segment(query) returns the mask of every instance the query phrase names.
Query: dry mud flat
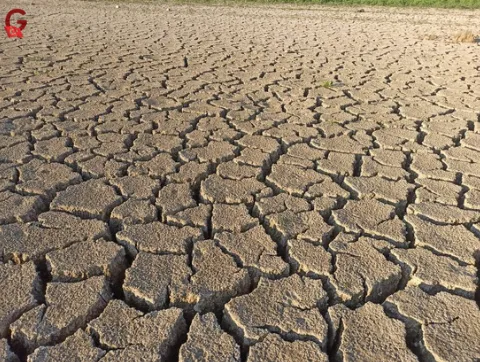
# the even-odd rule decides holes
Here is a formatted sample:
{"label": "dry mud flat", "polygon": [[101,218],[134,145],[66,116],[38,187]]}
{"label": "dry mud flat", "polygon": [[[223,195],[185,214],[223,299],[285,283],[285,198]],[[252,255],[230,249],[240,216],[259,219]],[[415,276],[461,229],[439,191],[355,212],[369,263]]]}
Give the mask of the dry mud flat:
{"label": "dry mud flat", "polygon": [[462,30],[480,29],[478,13],[457,11],[356,9],[175,6],[52,1],[1,1],[0,15],[15,7],[25,8],[29,21],[22,40],[0,39],[0,361],[249,361],[474,361],[480,358],[479,262],[480,246],[480,47],[476,44],[454,44],[449,38]]}

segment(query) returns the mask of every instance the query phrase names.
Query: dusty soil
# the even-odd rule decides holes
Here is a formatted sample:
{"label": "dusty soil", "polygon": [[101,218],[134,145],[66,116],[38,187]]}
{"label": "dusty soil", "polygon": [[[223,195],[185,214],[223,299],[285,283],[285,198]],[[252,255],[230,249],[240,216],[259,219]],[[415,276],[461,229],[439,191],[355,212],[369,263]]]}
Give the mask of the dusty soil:
{"label": "dusty soil", "polygon": [[480,359],[479,261],[480,249],[480,45],[454,43],[455,33],[480,30],[479,12],[428,10],[322,8],[158,5],[67,1],[5,1],[0,5],[2,17],[14,6],[25,9],[28,21],[23,40],[0,36],[0,329],[0,360],[5,361],[241,361],[472,361]]}

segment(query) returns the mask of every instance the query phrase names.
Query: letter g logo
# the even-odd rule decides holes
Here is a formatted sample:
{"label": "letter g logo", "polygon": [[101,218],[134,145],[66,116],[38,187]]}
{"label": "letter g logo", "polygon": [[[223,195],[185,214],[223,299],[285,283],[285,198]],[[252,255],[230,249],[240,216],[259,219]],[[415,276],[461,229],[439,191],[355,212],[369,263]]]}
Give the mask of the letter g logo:
{"label": "letter g logo", "polygon": [[[14,14],[18,14],[25,15],[26,13],[24,10],[20,9],[11,9],[13,10],[9,11],[5,19],[5,26],[9,27],[10,26],[11,26],[10,22],[11,18]],[[20,24],[19,29],[22,30],[26,27],[28,21],[20,19],[22,20],[17,20],[17,24]]]}
{"label": "letter g logo", "polygon": [[23,38],[22,30],[26,27],[28,21],[24,20],[17,20],[17,24],[21,26],[18,27],[12,26],[10,22],[12,15],[17,14],[25,15],[26,14],[24,10],[20,9],[11,9],[13,10],[9,11],[5,19],[5,29],[9,38],[13,38],[17,37],[19,38]]}

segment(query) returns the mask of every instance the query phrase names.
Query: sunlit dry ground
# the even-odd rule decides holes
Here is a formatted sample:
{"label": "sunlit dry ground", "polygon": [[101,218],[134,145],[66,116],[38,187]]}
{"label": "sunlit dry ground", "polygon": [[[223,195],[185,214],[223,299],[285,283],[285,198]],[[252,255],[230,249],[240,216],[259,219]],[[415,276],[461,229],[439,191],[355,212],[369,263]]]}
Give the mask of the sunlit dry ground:
{"label": "sunlit dry ground", "polygon": [[322,8],[159,5],[65,1],[7,1],[0,5],[1,17],[16,6],[26,10],[28,23],[22,40],[0,36],[0,262],[0,360],[5,361],[127,361],[473,361],[480,358],[480,323],[478,271],[480,243],[480,45],[451,41],[459,32],[480,30],[479,12],[426,10]]}

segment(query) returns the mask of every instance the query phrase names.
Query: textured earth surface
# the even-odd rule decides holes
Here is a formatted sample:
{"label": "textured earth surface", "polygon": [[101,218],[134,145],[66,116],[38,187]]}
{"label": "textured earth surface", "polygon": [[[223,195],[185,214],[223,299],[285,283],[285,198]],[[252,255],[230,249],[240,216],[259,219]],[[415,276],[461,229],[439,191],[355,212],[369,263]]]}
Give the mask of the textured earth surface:
{"label": "textured earth surface", "polygon": [[462,11],[337,8],[253,7],[109,3],[50,0],[1,1],[0,16],[19,6],[27,12],[28,24],[22,40],[0,37],[0,361],[77,361],[81,362],[146,361],[272,362],[281,361],[480,361],[479,264],[480,260],[480,45],[454,43],[451,38],[461,30],[480,29],[479,13]]}

